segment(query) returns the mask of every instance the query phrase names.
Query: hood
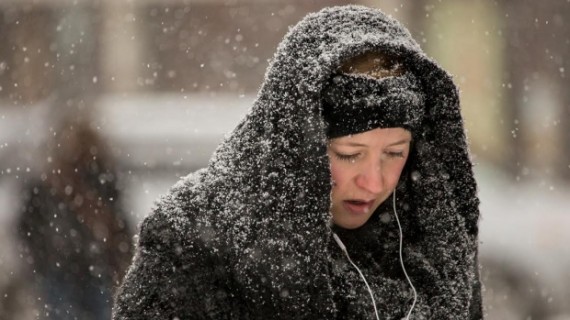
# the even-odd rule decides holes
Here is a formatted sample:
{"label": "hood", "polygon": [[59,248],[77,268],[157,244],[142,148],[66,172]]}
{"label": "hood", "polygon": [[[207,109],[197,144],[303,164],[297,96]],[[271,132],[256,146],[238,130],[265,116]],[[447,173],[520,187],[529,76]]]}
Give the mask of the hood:
{"label": "hood", "polygon": [[[208,243],[212,250],[222,253],[231,262],[236,281],[242,284],[243,294],[261,310],[266,306],[276,306],[289,316],[320,313],[325,318],[335,313],[330,277],[331,231],[329,227],[331,180],[327,153],[326,125],[322,116],[322,91],[327,82],[344,62],[355,56],[371,50],[382,51],[400,59],[419,81],[425,96],[422,126],[415,134],[412,153],[400,187],[402,191],[398,206],[403,214],[404,235],[410,235],[422,256],[418,264],[431,264],[433,282],[437,283],[432,304],[443,312],[461,317],[468,305],[470,294],[460,289],[469,286],[474,277],[463,264],[473,263],[475,253],[478,213],[478,200],[461,117],[457,90],[450,76],[422,52],[419,46],[401,24],[377,10],[360,6],[330,7],[307,16],[287,33],[271,62],[256,100],[246,116],[216,150],[207,168],[179,182],[157,206],[165,208],[177,208],[169,218],[176,224],[181,225],[177,219],[191,220],[192,229],[180,230],[192,237],[198,237]],[[452,295],[451,301],[442,302],[441,296]]]}

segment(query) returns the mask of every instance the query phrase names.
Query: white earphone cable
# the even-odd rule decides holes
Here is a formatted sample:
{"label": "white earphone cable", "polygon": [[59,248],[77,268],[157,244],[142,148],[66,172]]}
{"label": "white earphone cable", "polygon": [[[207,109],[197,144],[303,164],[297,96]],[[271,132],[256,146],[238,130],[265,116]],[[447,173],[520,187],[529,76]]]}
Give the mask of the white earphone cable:
{"label": "white earphone cable", "polygon": [[376,318],[378,320],[380,319],[373,294],[373,293],[365,277],[361,271],[357,266],[351,259],[348,253],[346,248],[336,233],[332,232],[333,237],[341,249],[344,253],[348,260],[356,269],[365,283],[369,293],[372,300]]}
{"label": "white earphone cable", "polygon": [[400,238],[399,247],[399,254],[401,266],[405,276],[413,291],[414,297],[414,299],[411,307],[405,319],[409,320],[412,312],[414,308],[417,301],[417,292],[410,279],[405,268],[403,261],[402,246],[403,248],[403,234],[400,222],[398,216],[396,208],[396,189],[394,189],[393,196],[393,209],[396,220],[398,225]]}
{"label": "white earphone cable", "polygon": [[[405,319],[409,320],[417,301],[417,292],[411,280],[408,275],[403,262],[403,233],[396,209],[396,191],[394,188],[393,197],[393,209],[396,220],[398,225],[399,231],[399,253],[400,263],[405,276],[409,284],[412,289],[414,296],[413,302],[411,307]],[[346,247],[336,233],[332,232],[333,237],[335,241],[344,253],[351,265],[356,269],[363,280],[366,286],[372,300],[376,318],[378,320],[380,320],[373,293],[365,277],[361,271],[358,267],[352,260],[349,255]]]}

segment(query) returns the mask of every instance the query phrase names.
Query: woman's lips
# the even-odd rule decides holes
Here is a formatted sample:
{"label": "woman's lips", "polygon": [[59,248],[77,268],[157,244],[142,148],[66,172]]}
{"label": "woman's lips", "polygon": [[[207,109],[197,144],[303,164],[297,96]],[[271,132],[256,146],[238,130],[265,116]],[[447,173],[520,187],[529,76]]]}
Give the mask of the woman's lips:
{"label": "woman's lips", "polygon": [[343,201],[343,206],[351,213],[355,215],[359,215],[367,213],[370,209],[373,204],[373,200],[369,201],[359,200],[347,200]]}

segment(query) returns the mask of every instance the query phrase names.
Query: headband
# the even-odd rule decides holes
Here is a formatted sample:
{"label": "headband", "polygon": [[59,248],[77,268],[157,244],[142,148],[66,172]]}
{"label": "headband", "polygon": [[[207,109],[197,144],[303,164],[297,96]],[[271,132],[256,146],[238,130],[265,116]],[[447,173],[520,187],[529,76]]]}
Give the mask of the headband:
{"label": "headband", "polygon": [[330,79],[323,90],[323,116],[328,125],[327,130],[327,137],[332,138],[359,133],[378,128],[403,127],[413,133],[421,124],[423,113],[424,97],[419,83],[413,74],[409,72],[400,76],[392,76],[379,79],[360,74],[337,74]]}

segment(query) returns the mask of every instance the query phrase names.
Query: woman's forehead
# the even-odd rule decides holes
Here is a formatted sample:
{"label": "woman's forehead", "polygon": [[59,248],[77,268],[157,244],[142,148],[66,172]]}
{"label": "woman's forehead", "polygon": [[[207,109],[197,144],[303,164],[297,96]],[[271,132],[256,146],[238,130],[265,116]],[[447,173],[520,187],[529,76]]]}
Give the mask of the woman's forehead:
{"label": "woman's forehead", "polygon": [[411,139],[411,134],[408,130],[401,128],[377,128],[372,130],[366,131],[361,133],[343,136],[329,140],[331,144],[350,145],[359,146],[357,145],[368,144],[371,142],[382,142],[386,144],[397,144],[409,142]]}

